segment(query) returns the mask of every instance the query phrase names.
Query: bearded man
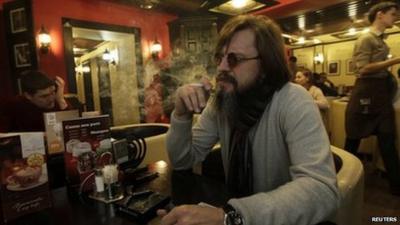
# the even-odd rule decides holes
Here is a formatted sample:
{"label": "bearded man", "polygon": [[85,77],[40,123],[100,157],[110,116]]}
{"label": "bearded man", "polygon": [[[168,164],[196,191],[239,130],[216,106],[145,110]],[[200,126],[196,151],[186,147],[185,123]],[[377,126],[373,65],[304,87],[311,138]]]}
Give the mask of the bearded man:
{"label": "bearded man", "polygon": [[[222,209],[195,205],[186,205],[175,207],[167,215],[166,211],[157,211],[162,217],[162,225],[179,224],[249,224],[262,225],[289,224],[304,225],[317,224],[334,214],[338,206],[339,197],[333,159],[328,138],[318,110],[312,98],[303,87],[290,83],[290,73],[286,61],[283,41],[279,27],[267,17],[245,15],[232,18],[222,29],[217,44],[215,57],[219,73],[216,78],[217,90],[212,101],[207,102],[207,92],[211,87],[206,81],[202,87],[188,84],[177,89],[175,109],[171,117],[171,126],[168,133],[167,144],[170,159],[175,170],[187,169],[204,160],[206,156],[218,141],[221,145],[221,152],[226,181],[232,197]],[[193,113],[202,111],[197,124],[192,128]]]}

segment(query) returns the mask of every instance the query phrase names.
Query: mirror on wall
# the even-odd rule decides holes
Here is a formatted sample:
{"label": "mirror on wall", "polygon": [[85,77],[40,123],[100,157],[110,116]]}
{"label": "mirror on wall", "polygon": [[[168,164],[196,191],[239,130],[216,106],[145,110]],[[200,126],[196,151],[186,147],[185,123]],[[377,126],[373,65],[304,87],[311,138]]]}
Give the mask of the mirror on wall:
{"label": "mirror on wall", "polygon": [[101,113],[110,115],[113,125],[119,125],[137,123],[142,122],[143,112],[143,90],[143,81],[140,79],[142,71],[142,58],[140,44],[140,30],[137,28],[103,24],[85,21],[81,21],[69,19],[63,19],[64,33],[65,59],[66,57],[69,87],[69,91],[77,94],[79,100],[84,106],[84,111],[97,111]]}

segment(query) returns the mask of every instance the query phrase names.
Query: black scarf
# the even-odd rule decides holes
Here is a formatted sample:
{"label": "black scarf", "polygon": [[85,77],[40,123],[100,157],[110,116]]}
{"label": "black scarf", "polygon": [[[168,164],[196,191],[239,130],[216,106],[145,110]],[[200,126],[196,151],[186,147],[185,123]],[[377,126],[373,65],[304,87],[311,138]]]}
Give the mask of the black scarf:
{"label": "black scarf", "polygon": [[237,117],[234,124],[231,124],[232,130],[229,148],[229,167],[227,181],[229,191],[232,197],[242,197],[250,195],[253,193],[253,176],[252,169],[253,165],[252,160],[252,147],[249,138],[249,130],[257,124],[264,112],[271,99],[275,89],[264,84],[258,84],[250,90],[249,90],[244,94],[238,94],[238,110]]}

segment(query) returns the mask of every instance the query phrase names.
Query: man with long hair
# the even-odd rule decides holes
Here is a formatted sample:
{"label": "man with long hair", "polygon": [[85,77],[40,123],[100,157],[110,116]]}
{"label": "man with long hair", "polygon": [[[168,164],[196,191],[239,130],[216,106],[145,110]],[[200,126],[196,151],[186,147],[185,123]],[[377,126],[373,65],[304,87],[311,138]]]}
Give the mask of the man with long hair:
{"label": "man with long hair", "polygon": [[396,195],[400,195],[400,167],[399,158],[395,146],[395,120],[394,109],[392,103],[392,97],[394,96],[393,79],[396,79],[386,70],[391,66],[400,63],[400,57],[394,57],[388,60],[389,49],[387,45],[384,41],[384,32],[387,28],[391,28],[398,17],[399,5],[393,2],[381,2],[370,8],[368,15],[368,19],[371,24],[370,31],[360,36],[355,44],[353,54],[353,62],[355,62],[357,77],[346,111],[345,123],[346,135],[345,149],[356,155],[361,139],[373,135],[377,136],[380,151],[388,176],[389,183],[392,194]]}
{"label": "man with long hair", "polygon": [[[303,225],[316,224],[328,219],[337,209],[339,196],[337,188],[336,177],[329,141],[317,107],[312,98],[304,88],[289,82],[290,74],[285,58],[284,45],[280,29],[272,20],[263,16],[242,15],[231,19],[222,29],[217,44],[215,57],[218,73],[216,80],[216,92],[211,101],[207,101],[207,92],[211,85],[205,81],[202,85],[187,84],[177,90],[175,108],[171,118],[171,127],[168,132],[167,147],[172,164],[176,170],[187,169],[202,161],[218,141],[221,145],[221,151],[227,186],[232,197],[223,208],[215,208],[193,205],[176,206],[169,214],[162,210],[157,213],[162,216],[162,225],[179,224],[261,224],[265,225],[282,224],[290,224]],[[192,128],[193,113],[202,111],[197,124]]]}

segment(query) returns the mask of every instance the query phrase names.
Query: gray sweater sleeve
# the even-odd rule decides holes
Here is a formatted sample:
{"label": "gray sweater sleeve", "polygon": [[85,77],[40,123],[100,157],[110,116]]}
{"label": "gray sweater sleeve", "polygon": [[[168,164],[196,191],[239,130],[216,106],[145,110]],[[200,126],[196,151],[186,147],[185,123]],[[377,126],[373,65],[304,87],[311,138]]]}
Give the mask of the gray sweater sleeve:
{"label": "gray sweater sleeve", "polygon": [[218,134],[217,119],[214,111],[208,105],[204,110],[200,116],[197,123],[192,127],[192,120],[182,121],[175,118],[173,111],[171,118],[171,125],[167,134],[167,138],[166,142],[169,158],[174,168],[178,170],[191,168],[195,164],[203,161],[211,149],[218,141]]}
{"label": "gray sweater sleeve", "polygon": [[245,225],[312,225],[327,219],[335,214],[339,201],[339,194],[337,188],[336,174],[333,163],[333,159],[328,138],[317,108],[313,102],[312,98],[300,92],[295,95],[291,95],[288,99],[278,99],[279,105],[276,110],[277,117],[273,117],[279,123],[279,134],[272,138],[283,139],[285,145],[277,147],[282,151],[287,150],[289,156],[290,164],[289,173],[292,180],[270,191],[260,192],[248,197],[237,199],[231,199],[229,202],[242,214],[245,219]]}

